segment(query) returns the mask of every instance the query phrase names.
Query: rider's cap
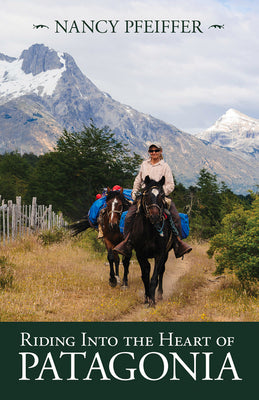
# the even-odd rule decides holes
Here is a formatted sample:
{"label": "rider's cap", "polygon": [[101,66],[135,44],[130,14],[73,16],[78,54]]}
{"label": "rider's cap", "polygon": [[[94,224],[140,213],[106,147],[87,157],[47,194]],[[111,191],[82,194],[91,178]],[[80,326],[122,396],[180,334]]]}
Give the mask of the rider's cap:
{"label": "rider's cap", "polygon": [[121,190],[121,186],[117,185],[115,185],[112,189],[112,191],[117,191]]}
{"label": "rider's cap", "polygon": [[98,193],[96,196],[96,200],[97,200],[103,197],[102,196],[102,195]]}
{"label": "rider's cap", "polygon": [[147,150],[149,150],[153,147],[155,147],[160,150],[162,150],[161,144],[157,142],[154,142],[149,145],[149,149]]}

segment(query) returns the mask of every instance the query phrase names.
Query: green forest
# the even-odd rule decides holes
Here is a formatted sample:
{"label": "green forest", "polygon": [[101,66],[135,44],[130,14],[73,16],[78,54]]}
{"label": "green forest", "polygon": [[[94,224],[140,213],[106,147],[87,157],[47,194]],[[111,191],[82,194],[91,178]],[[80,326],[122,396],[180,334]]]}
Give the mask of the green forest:
{"label": "green forest", "polygon": [[[21,154],[17,152],[7,153],[0,155],[0,192],[2,199],[15,201],[16,196],[21,196],[24,203],[30,204],[32,197],[37,197],[38,204],[51,204],[56,212],[61,211],[68,221],[73,221],[86,215],[98,192],[102,192],[105,187],[113,187],[116,183],[126,188],[131,188],[142,160],[140,156],[129,150],[127,146],[114,138],[114,133],[107,127],[100,129],[91,124],[80,132],[69,132],[65,129],[54,150],[39,156],[32,154]],[[171,196],[179,212],[188,213],[191,231],[190,237],[198,241],[211,239],[210,257],[215,253],[218,264],[218,273],[222,273],[225,268],[235,271],[237,267],[237,274],[240,280],[259,279],[258,256],[258,194],[251,192],[244,196],[233,193],[224,182],[218,182],[217,177],[206,170],[202,169],[194,185],[187,188],[181,183],[176,181],[176,188]],[[241,261],[234,261],[237,253],[242,253]]]}

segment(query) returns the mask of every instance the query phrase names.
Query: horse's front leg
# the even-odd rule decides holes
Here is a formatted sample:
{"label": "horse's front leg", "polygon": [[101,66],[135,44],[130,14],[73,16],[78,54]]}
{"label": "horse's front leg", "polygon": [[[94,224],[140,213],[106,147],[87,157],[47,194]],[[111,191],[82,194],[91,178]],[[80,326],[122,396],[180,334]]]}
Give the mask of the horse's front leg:
{"label": "horse's front leg", "polygon": [[128,277],[129,269],[130,257],[123,257],[124,274],[123,278],[123,282],[122,286],[125,288],[129,287],[128,286]]}
{"label": "horse's front leg", "polygon": [[167,253],[163,255],[155,258],[155,263],[154,270],[150,283],[150,306],[155,306],[155,291],[159,281],[159,295],[161,299],[163,291],[162,286],[163,275],[165,270],[165,263],[167,259]]}
{"label": "horse's front leg", "polygon": [[168,252],[165,260],[161,268],[160,272],[158,276],[158,297],[157,295],[158,300],[162,300],[163,298],[163,277],[165,270],[165,264],[168,258]]}
{"label": "horse's front leg", "polygon": [[120,284],[119,269],[120,260],[119,256],[117,252],[113,252],[115,267],[115,276],[118,284]]}
{"label": "horse's front leg", "polygon": [[115,276],[114,267],[114,254],[111,248],[110,250],[109,248],[107,257],[110,267],[110,274],[109,283],[111,287],[115,287],[117,284],[117,280]]}
{"label": "horse's front leg", "polygon": [[142,275],[142,280],[144,284],[145,292],[145,304],[149,303],[150,301],[150,271],[151,267],[149,262],[148,259],[136,254],[141,269]]}

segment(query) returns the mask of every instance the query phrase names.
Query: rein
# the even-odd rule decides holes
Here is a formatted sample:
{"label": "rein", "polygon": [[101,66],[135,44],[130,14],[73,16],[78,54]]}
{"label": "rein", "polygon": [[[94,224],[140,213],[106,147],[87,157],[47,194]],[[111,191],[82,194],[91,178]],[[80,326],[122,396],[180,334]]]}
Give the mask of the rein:
{"label": "rein", "polygon": [[[145,201],[145,196],[147,196],[147,190],[143,192],[142,199],[142,205],[145,211],[146,217],[149,218],[151,217],[150,210],[151,208],[156,207],[159,211],[159,219],[160,223],[158,223],[154,224],[154,226],[157,231],[162,238],[164,236],[164,232],[163,234],[165,219],[163,213],[163,208],[158,205],[159,204],[154,203],[147,205]],[[148,189],[151,190],[154,188],[158,189],[157,188],[155,185]],[[161,222],[161,226],[160,224]]]}

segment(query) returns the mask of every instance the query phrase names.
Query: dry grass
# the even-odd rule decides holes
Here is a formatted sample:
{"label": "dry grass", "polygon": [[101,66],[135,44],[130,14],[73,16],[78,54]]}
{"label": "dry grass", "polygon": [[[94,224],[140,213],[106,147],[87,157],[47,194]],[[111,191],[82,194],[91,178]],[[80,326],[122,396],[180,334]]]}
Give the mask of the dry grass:
{"label": "dry grass", "polygon": [[130,282],[132,290],[125,291],[117,287],[113,289],[108,285],[109,268],[105,263],[105,258],[94,254],[89,248],[81,247],[79,242],[71,240],[49,246],[42,246],[35,236],[8,245],[2,249],[2,253],[13,266],[14,279],[12,287],[0,290],[1,307],[0,316],[0,321],[103,321],[114,320],[139,301],[135,296],[134,289],[139,278],[135,278],[137,266],[130,266]]}
{"label": "dry grass", "polygon": [[92,240],[83,235],[82,240],[67,239],[61,243],[45,246],[35,237],[29,237],[2,247],[1,255],[7,259],[8,274],[12,270],[13,277],[10,284],[0,288],[0,298],[1,304],[0,321],[121,321],[125,320],[140,321],[259,321],[259,300],[256,294],[257,286],[253,296],[244,292],[237,281],[231,276],[225,276],[218,279],[213,275],[215,268],[213,260],[209,260],[206,254],[207,245],[194,245],[193,250],[186,258],[187,263],[191,266],[187,272],[179,278],[174,287],[172,295],[165,300],[158,303],[155,309],[146,309],[143,304],[143,288],[138,263],[131,264],[130,268],[129,281],[130,286],[128,290],[124,290],[119,287],[111,288],[108,283],[109,275],[109,268],[106,264],[106,253],[102,254],[92,250]]}

